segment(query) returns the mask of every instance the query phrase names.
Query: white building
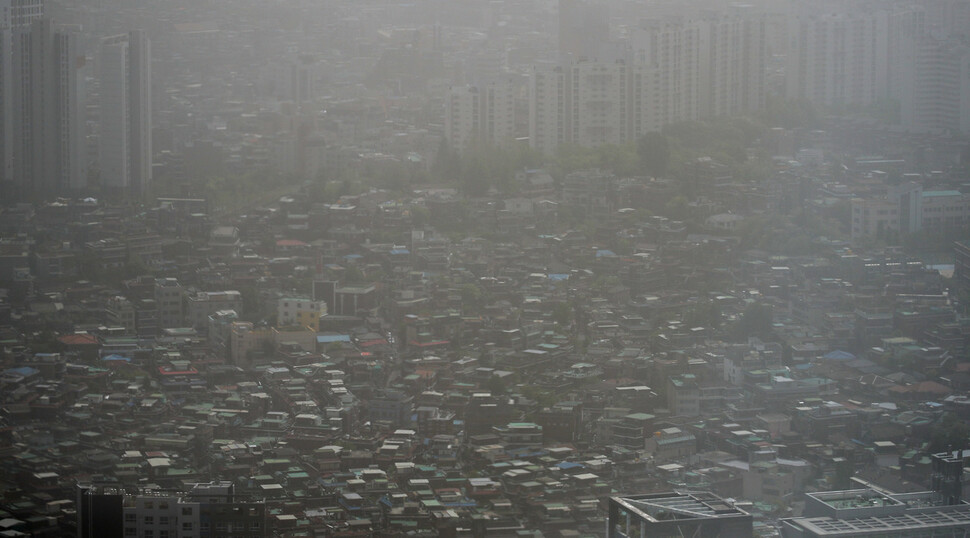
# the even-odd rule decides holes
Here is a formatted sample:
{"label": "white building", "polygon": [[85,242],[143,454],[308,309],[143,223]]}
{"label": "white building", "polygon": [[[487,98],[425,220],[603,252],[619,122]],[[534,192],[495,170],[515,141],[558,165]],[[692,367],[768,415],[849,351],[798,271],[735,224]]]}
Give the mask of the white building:
{"label": "white building", "polygon": [[232,310],[238,313],[243,311],[242,297],[239,291],[232,290],[225,291],[199,292],[185,295],[185,325],[199,329],[207,327],[210,315],[222,310]]}
{"label": "white building", "polygon": [[795,8],[789,22],[788,50],[786,57],[786,92],[789,99],[807,99],[818,105],[832,106],[853,105],[898,105],[898,117],[890,118],[906,129],[919,132],[942,131],[970,133],[970,49],[959,36],[966,29],[957,22],[970,19],[970,7],[957,2],[920,2],[913,5],[874,7],[849,4],[829,5],[822,3],[803,4]]}
{"label": "white building", "polygon": [[172,328],[181,327],[183,323],[183,288],[176,278],[159,278],[155,280],[154,296],[158,313],[158,321],[161,328]]}
{"label": "white building", "polygon": [[699,115],[703,117],[744,114],[761,110],[765,104],[765,95],[767,20],[765,16],[753,13],[735,17],[712,18],[701,22],[700,54],[701,68],[699,84]]}
{"label": "white building", "polygon": [[792,17],[789,26],[789,46],[787,54],[786,77],[788,99],[807,99],[818,105],[867,105],[886,95],[888,79],[888,15],[885,11],[863,12],[831,12],[807,5]]}
{"label": "white building", "polygon": [[452,87],[449,92],[446,112],[445,135],[450,145],[460,151],[467,150],[476,142],[494,145],[505,145],[514,139],[514,130],[515,86],[511,80],[504,78],[481,84]]}
{"label": "white building", "polygon": [[924,191],[918,184],[910,182],[902,185],[888,188],[886,197],[856,198],[852,200],[852,238],[875,236],[888,232],[911,233],[921,230],[941,231],[946,230],[958,230],[970,224],[970,196],[955,190],[935,191]]}
{"label": "white building", "polygon": [[636,123],[640,117],[641,133],[656,131],[670,123],[697,119],[700,112],[700,84],[702,79],[701,48],[702,25],[696,21],[681,19],[645,20],[633,32],[630,39],[634,64],[641,69],[634,78],[635,83],[642,81],[639,92],[636,83],[632,95],[636,101],[632,113]]}
{"label": "white building", "polygon": [[282,327],[294,326],[305,327],[310,327],[315,331],[319,329],[319,318],[327,314],[327,304],[323,301],[315,301],[305,297],[280,297],[277,302],[277,326]]}
{"label": "white building", "polygon": [[138,196],[147,188],[151,179],[151,145],[150,45],[144,31],[136,30],[128,33],[103,39],[101,45],[101,113],[100,166],[103,186]]}
{"label": "white building", "polygon": [[915,57],[912,94],[901,100],[901,121],[903,126],[918,132],[943,131],[970,133],[970,47],[957,40],[942,39],[925,35],[916,46]]}

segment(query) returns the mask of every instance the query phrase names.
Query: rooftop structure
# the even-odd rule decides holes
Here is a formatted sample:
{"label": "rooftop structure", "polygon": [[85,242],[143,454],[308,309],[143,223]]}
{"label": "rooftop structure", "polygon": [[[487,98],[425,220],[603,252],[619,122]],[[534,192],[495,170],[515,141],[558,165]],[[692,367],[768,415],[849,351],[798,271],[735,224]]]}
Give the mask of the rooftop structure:
{"label": "rooftop structure", "polygon": [[735,537],[747,537],[752,535],[752,515],[735,507],[714,494],[705,492],[668,492],[662,493],[609,498],[608,538],[642,537],[676,535],[730,538]]}

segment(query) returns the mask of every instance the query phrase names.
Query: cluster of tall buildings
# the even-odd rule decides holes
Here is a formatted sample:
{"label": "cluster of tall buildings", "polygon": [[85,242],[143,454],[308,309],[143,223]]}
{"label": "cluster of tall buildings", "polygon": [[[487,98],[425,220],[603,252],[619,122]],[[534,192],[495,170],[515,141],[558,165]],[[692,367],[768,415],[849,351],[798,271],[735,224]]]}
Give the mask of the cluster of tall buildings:
{"label": "cluster of tall buildings", "polygon": [[880,3],[857,0],[793,5],[789,22],[786,74],[786,92],[789,99],[805,98],[820,106],[870,106],[882,103],[892,107],[895,118],[890,118],[905,129],[917,132],[970,132],[970,46],[967,41],[970,24],[970,3],[953,0],[926,0],[912,4]]}
{"label": "cluster of tall buildings", "polygon": [[0,192],[10,199],[37,199],[79,192],[88,187],[89,167],[100,168],[99,185],[124,195],[139,194],[151,179],[151,113],[149,47],[147,37],[140,31],[104,39],[96,59],[101,65],[98,87],[100,91],[99,159],[97,163],[88,162],[87,153],[86,97],[81,74],[88,60],[85,51],[79,50],[77,27],[56,24],[44,14],[44,0],[0,0]]}
{"label": "cluster of tall buildings", "polygon": [[[886,121],[912,132],[970,133],[970,3],[958,0],[921,0],[915,3],[863,0],[827,0],[817,3],[789,3],[785,11],[773,11],[746,5],[705,12],[643,20],[611,29],[605,3],[594,0],[559,0],[558,60],[536,64],[528,78],[528,136],[532,147],[550,153],[563,143],[587,146],[624,143],[672,123],[715,116],[745,114],[764,109],[770,71],[785,75],[774,90],[792,100],[806,99],[818,106],[882,110]],[[516,107],[514,97],[526,90],[511,77],[452,89],[447,103],[446,134],[455,147],[464,148],[473,138],[497,145],[524,135],[524,121],[516,121],[515,114],[524,114],[525,106]]]}
{"label": "cluster of tall buildings", "polygon": [[[710,116],[747,113],[763,108],[765,99],[766,20],[764,16],[739,9],[734,13],[699,19],[644,20],[633,30],[625,41],[592,47],[578,47],[565,35],[561,37],[561,59],[557,64],[535,67],[531,80],[529,129],[532,146],[549,153],[563,143],[587,146],[624,143],[672,123]],[[577,30],[566,28],[568,35]]]}
{"label": "cluster of tall buildings", "polygon": [[[695,18],[681,17],[642,21],[620,39],[611,39],[606,12],[602,5],[582,0],[560,0],[558,61],[537,64],[530,74],[528,93],[528,128],[530,145],[549,154],[562,144],[589,146],[624,143],[671,123],[709,116],[746,113],[762,109],[765,99],[766,15],[741,6],[729,12]],[[459,149],[475,138],[496,145],[514,137],[514,96],[517,90],[514,80],[503,79],[482,84],[452,88],[447,105],[446,136]]]}

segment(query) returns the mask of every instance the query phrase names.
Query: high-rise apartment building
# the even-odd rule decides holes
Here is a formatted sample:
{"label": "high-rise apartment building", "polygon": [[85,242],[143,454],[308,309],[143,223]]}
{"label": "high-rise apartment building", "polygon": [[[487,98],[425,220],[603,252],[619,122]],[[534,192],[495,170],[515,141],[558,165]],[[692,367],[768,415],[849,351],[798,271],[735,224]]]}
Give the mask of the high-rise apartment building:
{"label": "high-rise apartment building", "polygon": [[888,76],[887,54],[888,50],[887,33],[888,16],[884,11],[868,12],[821,12],[804,7],[805,11],[794,15],[789,26],[789,45],[786,70],[787,96],[792,99],[805,98],[818,105],[869,105],[885,93]]}
{"label": "high-rise apartment building", "polygon": [[14,36],[29,32],[31,22],[43,16],[43,0],[0,0],[0,192],[12,191],[14,179],[13,152],[14,142],[14,129],[13,114],[14,68],[15,60],[13,52],[14,43],[20,41]]}
{"label": "high-rise apartment building", "polygon": [[801,4],[795,7],[789,23],[789,42],[786,65],[787,96],[791,99],[803,98],[823,106],[894,104],[898,107],[898,124],[903,128],[919,132],[970,132],[970,48],[965,43],[966,27],[953,21],[967,21],[970,11],[965,2],[923,0],[906,6],[845,3]]}
{"label": "high-rise apartment building", "polygon": [[640,100],[633,109],[634,116],[640,116],[642,128],[636,135],[658,130],[665,125],[676,122],[697,119],[699,113],[700,83],[702,79],[701,49],[702,27],[699,22],[687,19],[672,18],[663,20],[645,20],[633,31],[630,41],[634,65],[638,67],[638,76],[634,76],[634,83],[642,81],[642,89],[638,91],[636,83],[632,95]]}
{"label": "high-rise apartment building", "polygon": [[712,18],[701,22],[700,45],[699,115],[703,117],[744,114],[760,110],[764,107],[765,97],[767,18],[761,13],[734,17]]}
{"label": "high-rise apartment building", "polygon": [[473,143],[485,143],[493,145],[504,145],[514,138],[515,126],[514,116],[515,102],[515,87],[510,79],[502,78],[490,82],[474,85],[452,87],[449,92],[446,112],[445,135],[452,147],[462,151],[467,150]]}
{"label": "high-rise apartment building", "polygon": [[0,135],[0,171],[5,194],[12,197],[41,198],[82,188],[86,177],[82,146],[83,124],[79,107],[78,70],[82,63],[78,56],[75,33],[71,29],[55,27],[51,20],[43,17],[43,2],[18,0],[1,0],[0,7],[3,11],[0,27]]}
{"label": "high-rise apartment building", "polygon": [[970,133],[970,47],[958,40],[925,35],[916,46],[912,70],[913,76],[912,93],[900,101],[901,122],[905,127],[922,132],[940,130],[955,132]]}
{"label": "high-rise apartment building", "polygon": [[101,123],[100,162],[102,185],[117,192],[139,196],[145,191],[151,181],[151,143],[150,44],[143,30],[135,30],[128,33],[103,39],[101,45]]}

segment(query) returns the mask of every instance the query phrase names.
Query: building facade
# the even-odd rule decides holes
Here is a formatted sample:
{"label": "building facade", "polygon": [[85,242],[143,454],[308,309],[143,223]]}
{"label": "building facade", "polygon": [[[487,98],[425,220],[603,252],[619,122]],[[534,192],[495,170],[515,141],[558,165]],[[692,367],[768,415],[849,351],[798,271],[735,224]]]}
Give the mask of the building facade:
{"label": "building facade", "polygon": [[49,18],[43,17],[42,3],[19,0],[5,0],[0,6],[4,8],[3,21],[0,25],[0,139],[0,171],[3,175],[4,190],[16,199],[39,199],[76,190],[84,186],[86,179],[86,165],[83,154],[83,113],[79,106],[79,69],[83,64],[78,55],[76,34],[71,28],[55,26]]}
{"label": "building facade", "polygon": [[100,164],[102,184],[106,187],[125,194],[139,195],[144,192],[151,180],[151,137],[152,117],[151,112],[150,45],[144,31],[137,30],[103,39],[101,45],[101,117]]}
{"label": "building facade", "polygon": [[699,536],[725,538],[747,538],[753,535],[752,516],[713,494],[706,492],[668,492],[631,496],[615,496],[609,498],[608,518],[606,536],[610,538],[644,538],[658,536]]}
{"label": "building facade", "polygon": [[181,491],[144,489],[133,491],[111,486],[84,484],[78,484],[77,517],[79,538],[209,538],[234,536],[261,537],[266,535],[266,510],[264,500],[250,498],[236,494],[234,485],[230,482],[195,483],[189,491]]}
{"label": "building facade", "polygon": [[507,144],[513,140],[514,134],[515,85],[507,78],[480,84],[452,87],[449,92],[446,113],[445,133],[450,146],[463,152],[476,143],[481,143],[498,146]]}

